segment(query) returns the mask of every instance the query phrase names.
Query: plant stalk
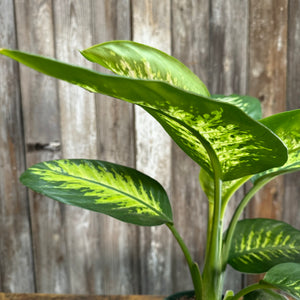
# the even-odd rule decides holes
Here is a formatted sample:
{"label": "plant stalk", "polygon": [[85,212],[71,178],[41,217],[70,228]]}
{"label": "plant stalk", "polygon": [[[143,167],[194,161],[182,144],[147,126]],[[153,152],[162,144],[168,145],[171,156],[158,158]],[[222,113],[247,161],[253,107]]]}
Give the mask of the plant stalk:
{"label": "plant stalk", "polygon": [[214,181],[215,189],[213,219],[210,238],[209,236],[206,238],[210,239],[208,251],[206,253],[205,264],[203,274],[203,281],[205,292],[204,290],[205,299],[221,299],[223,285],[222,287],[222,256],[221,258],[222,250],[222,222],[221,215],[222,193],[222,181],[216,173]]}
{"label": "plant stalk", "polygon": [[267,283],[256,283],[247,287],[240,291],[235,295],[232,297],[228,299],[233,300],[238,300],[242,298],[245,295],[253,291],[261,289],[274,289],[274,286],[271,285]]}
{"label": "plant stalk", "polygon": [[186,245],[176,229],[172,223],[166,223],[167,226],[171,231],[182,250],[188,264],[194,287],[195,292],[196,300],[204,300],[202,294],[202,279],[201,274],[199,270],[199,268],[196,262],[194,262],[188,249]]}

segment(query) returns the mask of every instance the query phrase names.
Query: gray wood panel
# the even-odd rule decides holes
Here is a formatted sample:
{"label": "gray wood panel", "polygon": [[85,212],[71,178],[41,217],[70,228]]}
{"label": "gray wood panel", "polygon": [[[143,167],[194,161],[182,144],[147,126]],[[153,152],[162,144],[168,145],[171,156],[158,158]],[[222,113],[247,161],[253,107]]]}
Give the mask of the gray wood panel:
{"label": "gray wood panel", "polygon": [[[116,294],[137,294],[140,292],[139,287],[139,272],[138,247],[137,239],[138,237],[138,228],[133,225],[127,224],[103,215],[100,220],[98,234],[101,241],[98,245],[98,250],[101,254],[101,258],[97,262],[97,272],[101,274],[98,283],[100,286],[97,293],[107,294],[111,293]],[[97,155],[99,159],[105,160],[132,167],[135,165],[135,141],[134,118],[134,110],[133,105],[125,102],[101,95],[96,95],[97,142]],[[111,40],[127,40],[131,38],[131,23],[130,0],[122,1],[114,0],[98,1],[96,0],[92,2],[93,8],[93,44],[97,44],[103,42]],[[95,67],[99,70],[104,71],[103,68]]]}
{"label": "gray wood panel", "polygon": [[[247,65],[248,43],[248,24],[247,20],[249,15],[248,8],[248,1],[227,1],[215,0],[211,2],[210,29],[210,36],[209,43],[210,49],[209,64],[208,68],[210,73],[208,85],[212,94],[216,94],[220,93],[229,95],[234,93],[243,95],[246,94],[247,82]],[[242,283],[241,275],[230,268],[228,268],[226,272],[225,288],[236,291],[240,290]],[[232,199],[229,204],[225,216],[224,225],[224,229],[227,228],[230,219],[235,208],[244,195],[242,188]]]}
{"label": "gray wood panel", "polygon": [[[203,267],[206,232],[207,200],[205,195],[201,192],[198,179],[200,170],[199,166],[188,157],[177,145],[172,144],[172,190],[171,199],[173,204],[174,220],[175,224],[191,252],[193,257],[198,263],[201,269]],[[172,54],[186,65],[201,78],[204,83],[209,82],[209,3],[206,1],[188,1],[177,0],[172,2]],[[180,248],[174,244],[172,256],[172,279],[177,291],[188,289],[192,289],[192,283],[186,263]]]}
{"label": "gray wood panel", "polygon": [[[0,125],[0,226],[1,230],[0,237],[0,291],[14,292],[34,292],[35,288],[33,267],[31,237],[30,232],[29,204],[26,190],[19,182],[18,178],[25,169],[24,140],[22,124],[19,73],[17,64],[10,60],[0,57]],[[14,5],[12,1],[0,1],[0,25],[1,29],[0,36],[1,46],[5,47],[16,48],[17,44],[17,40],[14,19]]]}
{"label": "gray wood panel", "polygon": [[[171,248],[172,239],[171,234],[165,226],[159,226],[161,227],[139,228],[139,246],[140,268],[140,283],[142,293],[149,294],[164,294],[173,289],[171,277]],[[135,111],[136,153],[136,168],[159,181],[165,189],[169,193],[171,182],[171,140],[156,121],[144,111],[136,106]],[[154,46],[167,53],[171,53],[171,19],[170,0],[132,0],[132,37],[134,41]]]}
{"label": "gray wood panel", "polygon": [[[285,110],[286,104],[286,69],[287,63],[286,59],[287,53],[287,16],[288,0],[277,0],[257,3],[257,1],[250,1],[250,13],[249,44],[250,48],[249,59],[248,86],[248,93],[260,99],[265,117]],[[284,195],[284,182],[282,177],[278,177],[265,186],[254,198],[248,206],[248,216],[251,218],[258,217],[282,219]],[[247,283],[256,282],[262,276],[248,276]]]}
{"label": "gray wood panel", "polygon": [[[86,294],[98,291],[99,278],[100,274],[96,270],[102,254],[98,250],[99,237],[98,236],[99,220],[99,216],[95,213],[72,206],[65,206],[65,215],[66,241],[68,255],[67,261],[70,285],[68,292],[78,294]],[[62,154],[63,158],[81,158],[86,157],[94,160],[97,156],[96,114],[95,113],[95,95],[75,86],[63,82],[59,82],[58,87],[58,92],[60,107],[60,116],[62,147]],[[88,48],[93,42],[91,27],[91,18],[92,10],[91,1],[54,1],[53,11],[55,26],[55,43],[56,55],[58,59],[90,68],[92,64],[82,57],[78,50]]]}
{"label": "gray wood panel", "polygon": [[[289,1],[288,22],[288,43],[287,56],[288,60],[287,71],[287,97],[286,102],[287,110],[298,109],[300,108],[300,56],[297,54],[300,53],[300,1]],[[285,192],[283,206],[283,219],[299,229],[300,229],[300,203],[299,199],[300,191],[300,172],[292,174],[288,174],[284,179]]]}
{"label": "gray wood panel", "polygon": [[[20,66],[20,75],[22,98],[22,106],[26,147],[26,157],[27,167],[42,161],[60,158],[60,136],[59,113],[56,84],[55,80],[29,69],[24,66]],[[56,202],[31,191],[29,191],[30,205],[36,285],[37,291],[53,291],[60,293],[68,291],[66,257],[64,207]],[[22,46],[22,50],[52,57],[55,55],[53,35],[53,19],[51,2],[16,1],[16,20],[18,36],[18,44]]]}

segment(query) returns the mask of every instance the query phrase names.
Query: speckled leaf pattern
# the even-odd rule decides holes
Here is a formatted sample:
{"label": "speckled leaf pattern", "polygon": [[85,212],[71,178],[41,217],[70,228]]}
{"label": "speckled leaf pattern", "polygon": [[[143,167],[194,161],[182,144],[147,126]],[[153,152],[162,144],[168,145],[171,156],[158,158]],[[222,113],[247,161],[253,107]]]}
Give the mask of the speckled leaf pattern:
{"label": "speckled leaf pattern", "polygon": [[263,280],[265,282],[271,284],[275,287],[282,290],[296,299],[300,300],[300,263],[286,263],[275,266],[267,272]]}
{"label": "speckled leaf pattern", "polygon": [[289,111],[277,114],[261,120],[260,122],[269,128],[278,135],[288,148],[288,160],[283,166],[271,169],[256,175],[253,177],[253,181],[256,182],[262,180],[270,180],[279,175],[287,173],[295,172],[300,170],[300,109],[297,110]]}
{"label": "speckled leaf pattern", "polygon": [[270,219],[246,219],[238,222],[234,234],[229,255],[229,263],[231,266],[239,271],[249,273],[262,273],[267,271],[275,265],[287,262],[300,262],[300,231],[288,224],[283,222]]}
{"label": "speckled leaf pattern", "polygon": [[175,86],[179,87],[185,90],[194,92],[206,96],[210,95],[206,87],[203,83],[192,71],[179,61],[173,57],[159,50],[146,45],[130,41],[111,41],[96,45],[95,45],[81,52],[84,57],[91,61],[99,64],[119,75],[133,78],[163,81]]}
{"label": "speckled leaf pattern", "polygon": [[288,299],[284,296],[272,291],[273,290],[257,290],[247,294],[243,297],[243,300],[285,300]]}
{"label": "speckled leaf pattern", "polygon": [[158,182],[151,178],[133,169],[115,164],[96,160],[70,159],[72,160],[58,160],[39,163],[31,167],[23,173],[20,179],[23,184],[37,192],[41,193],[49,197],[58,201],[94,211],[106,214],[122,221],[144,226],[152,226],[172,222],[172,213],[169,201],[166,192]]}
{"label": "speckled leaf pattern", "polygon": [[46,74],[80,86],[90,91],[104,94],[140,105],[153,116],[157,119],[173,139],[186,153],[209,173],[213,173],[210,157],[214,154],[217,158],[213,165],[221,170],[220,178],[224,180],[231,180],[266,170],[272,167],[278,167],[285,163],[287,158],[287,151],[285,145],[267,128],[248,116],[236,106],[225,102],[211,99],[179,88],[162,81],[135,79],[127,77],[102,74],[94,71],[60,62],[55,60],[22,52],[2,49],[0,52],[28,66]]}

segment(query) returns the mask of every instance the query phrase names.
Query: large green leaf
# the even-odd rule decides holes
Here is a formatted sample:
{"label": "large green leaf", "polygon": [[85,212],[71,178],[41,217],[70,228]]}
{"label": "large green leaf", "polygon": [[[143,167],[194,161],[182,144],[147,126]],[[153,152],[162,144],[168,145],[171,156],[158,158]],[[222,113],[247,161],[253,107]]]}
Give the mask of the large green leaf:
{"label": "large green leaf", "polygon": [[153,179],[133,169],[107,162],[92,160],[73,159],[69,160],[58,160],[39,163],[31,167],[22,174],[20,179],[23,184],[32,189],[58,201],[109,215],[122,221],[144,226],[152,226],[172,222],[172,213],[169,201],[166,193],[160,184]]}
{"label": "large green leaf", "polygon": [[269,181],[275,177],[282,174],[294,172],[300,170],[300,109],[277,114],[261,120],[260,122],[269,128],[278,135],[288,148],[288,159],[286,163],[280,167],[274,168],[268,170],[253,176],[252,180],[256,183],[262,180]]}
{"label": "large green leaf", "polygon": [[229,255],[229,264],[239,271],[249,273],[262,273],[267,271],[275,265],[287,262],[295,262],[300,261],[300,231],[294,228],[290,225],[283,222],[270,219],[246,219],[238,222],[233,237]]}
{"label": "large green leaf", "polygon": [[144,79],[157,80],[167,82],[182,89],[190,91],[206,96],[210,95],[207,88],[199,78],[188,68],[182,63],[173,57],[159,50],[146,45],[137,43],[132,41],[110,41],[101,44],[95,45],[85,50],[81,51],[84,57],[91,61],[99,64],[119,75],[135,78]]}
{"label": "large green leaf", "polygon": [[267,272],[262,282],[270,284],[277,288],[282,290],[296,299],[300,300],[300,263],[286,263],[275,266]]}
{"label": "large green leaf", "polygon": [[209,173],[214,173],[210,161],[210,157],[218,157],[214,161],[214,166],[220,167],[221,171],[220,177],[224,180],[233,180],[244,176],[261,172],[270,168],[280,166],[286,162],[287,156],[287,151],[285,146],[277,136],[263,125],[255,121],[234,105],[224,102],[211,99],[179,88],[162,81],[134,79],[126,77],[102,74],[94,71],[64,63],[51,59],[18,51],[1,49],[0,52],[38,71],[80,86],[90,91],[104,94],[140,105],[156,118],[175,141],[185,152]]}
{"label": "large green leaf", "polygon": [[228,96],[222,95],[211,95],[210,97],[216,100],[224,101],[225,102],[230,103],[238,107],[251,117],[256,120],[258,120],[262,118],[262,113],[260,101],[256,98],[249,96],[244,96],[233,94]]}
{"label": "large green leaf", "polygon": [[288,299],[286,297],[275,292],[270,290],[257,290],[247,294],[243,297],[243,300],[284,300]]}

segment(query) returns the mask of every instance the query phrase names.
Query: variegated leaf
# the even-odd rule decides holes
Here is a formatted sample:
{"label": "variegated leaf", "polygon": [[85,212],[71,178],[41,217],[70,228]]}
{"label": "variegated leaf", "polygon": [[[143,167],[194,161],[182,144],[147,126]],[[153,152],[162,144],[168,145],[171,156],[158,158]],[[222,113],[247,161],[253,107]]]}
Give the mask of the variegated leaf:
{"label": "variegated leaf", "polygon": [[39,163],[31,167],[23,173],[20,179],[23,184],[37,192],[45,195],[60,202],[77,206],[94,211],[106,214],[122,221],[144,226],[152,226],[172,222],[172,213],[169,201],[166,192],[158,182],[142,173],[130,168],[106,162],[93,160],[72,159],[70,160],[58,160]]}
{"label": "variegated leaf", "polygon": [[271,290],[257,290],[247,294],[243,297],[243,300],[287,300],[287,298],[286,297],[275,292]]}
{"label": "variegated leaf", "polygon": [[266,126],[279,136],[288,148],[288,158],[287,162],[283,165],[279,167],[270,169],[256,175],[251,179],[256,183],[262,180],[269,181],[275,177],[283,174],[288,173],[295,172],[300,170],[300,109],[297,110],[289,111],[277,114],[261,120],[260,122]]}
{"label": "variegated leaf", "polygon": [[210,97],[216,100],[223,101],[234,105],[238,107],[251,117],[256,120],[258,120],[262,118],[262,114],[261,105],[260,101],[256,98],[249,96],[243,96],[234,94],[229,96],[221,95],[211,95]]}
{"label": "variegated leaf", "polygon": [[296,299],[300,300],[300,263],[283,263],[275,266],[267,272],[262,282],[268,283],[290,295]]}
{"label": "variegated leaf", "polygon": [[246,219],[238,222],[233,237],[229,255],[229,263],[231,266],[239,271],[249,273],[262,273],[267,271],[274,266],[286,262],[295,262],[300,261],[300,231],[294,228],[290,225],[283,222],[270,219]]}
{"label": "variegated leaf", "polygon": [[188,91],[194,92],[206,96],[210,95],[207,88],[199,78],[188,68],[182,63],[173,57],[159,50],[146,45],[137,43],[132,41],[111,41],[96,45],[82,51],[81,52],[84,57],[91,61],[99,64],[119,75],[134,78],[153,80],[163,81]]}
{"label": "variegated leaf", "polygon": [[[280,166],[286,162],[287,152],[285,145],[268,129],[248,116],[234,105],[224,102],[211,99],[179,88],[162,81],[144,80],[103,74],[43,57],[13,50],[1,49],[0,53],[8,56],[30,67],[46,74],[80,86],[90,91],[109,95],[141,106],[157,119],[174,140],[186,153],[209,173],[213,174],[215,168],[219,169],[221,180],[231,180],[266,170],[272,167]],[[213,158],[214,166],[211,165],[211,156]]]}

